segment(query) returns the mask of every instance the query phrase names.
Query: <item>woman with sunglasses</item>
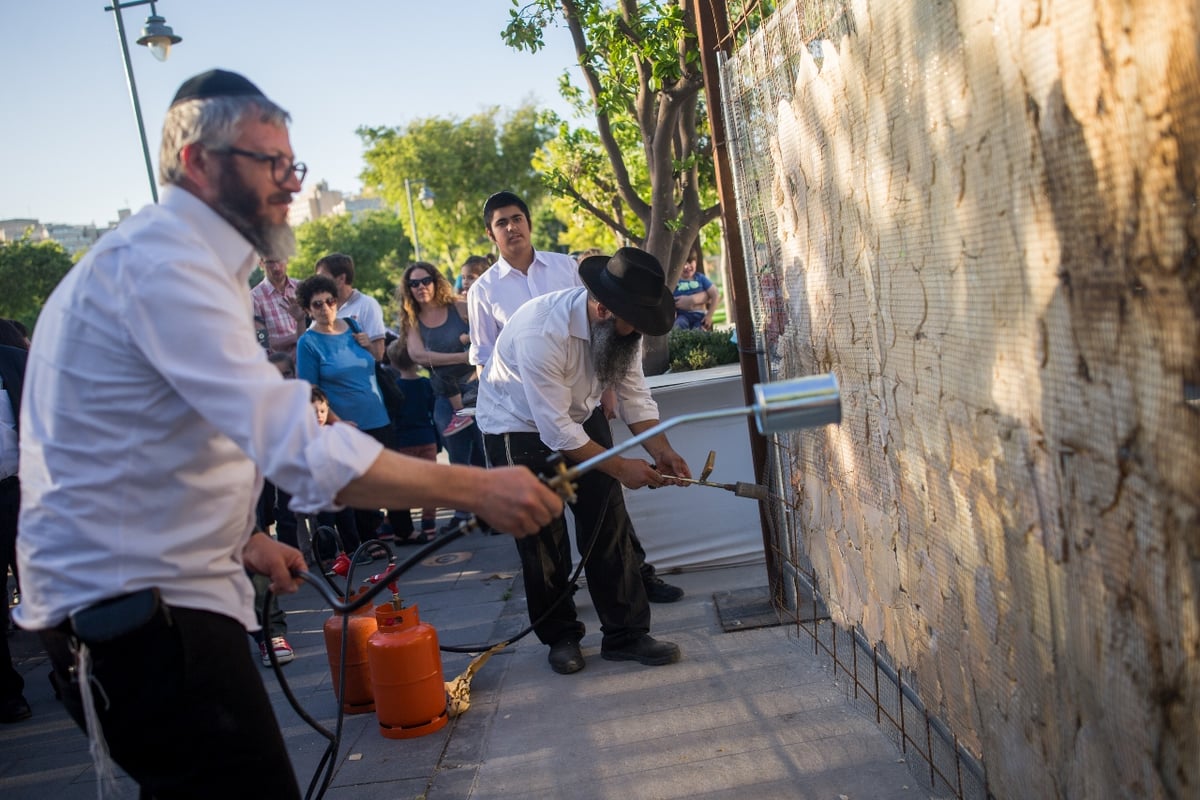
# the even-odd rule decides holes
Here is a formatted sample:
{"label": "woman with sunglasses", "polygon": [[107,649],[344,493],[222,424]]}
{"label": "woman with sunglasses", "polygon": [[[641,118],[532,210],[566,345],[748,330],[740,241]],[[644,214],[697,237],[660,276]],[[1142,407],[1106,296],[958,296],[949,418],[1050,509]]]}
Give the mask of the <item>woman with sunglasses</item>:
{"label": "woman with sunglasses", "polygon": [[[482,437],[470,416],[457,415],[455,405],[473,407],[478,388],[475,369],[468,361],[468,316],[465,302],[458,300],[448,279],[434,265],[424,262],[415,262],[406,269],[397,292],[397,301],[401,308],[400,323],[410,356],[417,365],[429,368],[437,396],[435,406],[435,422],[443,434],[443,441],[451,463],[485,466]],[[461,404],[451,402],[455,395],[461,397]]]}
{"label": "woman with sunglasses", "polygon": [[[340,420],[352,423],[388,448],[394,448],[394,430],[376,379],[373,354],[356,341],[349,321],[338,317],[337,284],[325,275],[315,275],[301,282],[296,289],[297,301],[313,321],[297,342],[296,374],[300,378],[325,391],[330,409]],[[357,538],[371,534],[379,525],[378,510],[356,510]],[[343,532],[343,544],[347,552],[354,552],[360,541],[347,541]]]}

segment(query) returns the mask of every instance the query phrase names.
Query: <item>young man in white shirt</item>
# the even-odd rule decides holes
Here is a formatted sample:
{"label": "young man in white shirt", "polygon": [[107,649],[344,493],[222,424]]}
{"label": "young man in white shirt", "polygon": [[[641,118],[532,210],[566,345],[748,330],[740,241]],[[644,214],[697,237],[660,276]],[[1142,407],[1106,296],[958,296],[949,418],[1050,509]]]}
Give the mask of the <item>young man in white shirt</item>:
{"label": "young man in white shirt", "polygon": [[257,627],[247,569],[269,576],[274,593],[294,592],[305,563],[300,551],[254,531],[254,507],[264,476],[293,495],[292,509],[306,514],[338,506],[452,506],[483,512],[505,531],[526,535],[549,523],[562,505],[532,474],[433,465],[394,453],[349,425],[317,426],[307,384],[284,380],[255,341],[247,279],[259,253],[268,258],[286,258],[294,246],[286,210],[307,169],[294,159],[287,128],[288,115],[242,75],[215,69],[184,82],[166,114],[160,156],[161,203],[144,208],[101,239],[55,289],[42,312],[25,379],[28,394],[45,400],[24,407],[21,422],[22,503],[17,551],[23,595],[14,617],[20,626],[37,631],[51,659],[62,702],[92,738],[101,779],[108,765],[98,738],[147,796],[299,796],[298,786],[258,669],[245,644],[246,630]]}
{"label": "young man in white shirt", "polygon": [[[540,467],[556,452],[575,465],[612,448],[612,437],[605,412],[598,407],[601,394],[610,388],[616,395],[621,418],[635,435],[658,425],[658,410],[642,376],[640,334],[662,335],[670,330],[675,316],[672,294],[665,286],[662,268],[651,253],[624,247],[610,259],[600,255],[584,261],[579,270],[585,287],[561,290],[532,299],[513,314],[497,338],[481,382],[476,415],[490,463]],[[615,455],[579,479],[573,510],[578,551],[586,557],[587,586],[602,625],[601,657],[610,660],[634,660],[654,667],[679,660],[679,647],[649,637],[650,610],[633,545],[634,530],[625,507],[622,490],[674,484],[670,477],[692,477],[687,465],[661,433],[643,444],[656,463]],[[538,534],[518,541],[529,616],[541,641],[550,646],[548,661],[555,671],[567,675],[585,667],[580,642],[585,632],[569,593],[571,556],[564,522],[560,517]]]}
{"label": "young man in white shirt", "polygon": [[[470,339],[469,361],[482,371],[491,356],[497,336],[516,311],[531,299],[555,291],[582,286],[577,263],[568,255],[534,250],[532,243],[529,210],[523,199],[511,192],[503,191],[491,195],[484,204],[483,216],[487,235],[495,243],[500,254],[498,261],[477,279],[468,292],[469,333]],[[651,602],[665,603],[678,601],[685,594],[681,588],[668,584],[658,576],[654,567],[646,561],[645,550],[635,534],[631,534],[632,544],[647,595]],[[611,418],[613,409],[606,404],[605,411]]]}

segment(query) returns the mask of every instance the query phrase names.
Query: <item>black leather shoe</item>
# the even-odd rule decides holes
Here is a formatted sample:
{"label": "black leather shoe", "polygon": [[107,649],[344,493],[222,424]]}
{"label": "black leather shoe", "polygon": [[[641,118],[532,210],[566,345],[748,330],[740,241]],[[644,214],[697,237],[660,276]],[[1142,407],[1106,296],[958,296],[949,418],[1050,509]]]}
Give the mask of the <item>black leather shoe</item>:
{"label": "black leather shoe", "polygon": [[659,666],[674,663],[680,660],[681,652],[677,645],[669,642],[660,642],[648,635],[643,635],[637,639],[623,646],[611,647],[602,646],[601,655],[605,660],[618,661],[634,660],[649,666]]}
{"label": "black leather shoe", "polygon": [[563,639],[551,646],[548,658],[549,663],[554,671],[561,674],[569,674],[577,672],[583,669],[586,664],[578,641],[571,639]]}
{"label": "black leather shoe", "polygon": [[29,718],[33,715],[31,709],[23,695],[18,694],[0,701],[0,723],[15,723]]}
{"label": "black leather shoe", "polygon": [[656,575],[643,580],[647,597],[650,602],[661,603],[668,603],[677,601],[684,596],[684,589],[666,583]]}

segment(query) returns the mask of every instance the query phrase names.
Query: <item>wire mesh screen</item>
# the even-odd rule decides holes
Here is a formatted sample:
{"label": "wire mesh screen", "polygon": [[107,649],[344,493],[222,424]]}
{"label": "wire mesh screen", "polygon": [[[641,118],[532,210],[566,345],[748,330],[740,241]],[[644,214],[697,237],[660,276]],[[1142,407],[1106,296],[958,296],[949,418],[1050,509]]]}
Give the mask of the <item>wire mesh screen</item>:
{"label": "wire mesh screen", "polygon": [[953,739],[987,765],[989,787],[1000,797],[1200,797],[1200,275],[1197,270],[1200,85],[1197,7],[1191,2],[1160,0],[1148,14],[1117,0],[1003,3],[962,0],[830,1],[729,5],[731,20],[750,8],[722,66],[721,87],[762,377],[770,380],[834,371],[843,390],[843,425],[774,439],[772,477],[786,501],[773,511],[777,546],[793,572],[814,577],[836,622],[887,654]]}

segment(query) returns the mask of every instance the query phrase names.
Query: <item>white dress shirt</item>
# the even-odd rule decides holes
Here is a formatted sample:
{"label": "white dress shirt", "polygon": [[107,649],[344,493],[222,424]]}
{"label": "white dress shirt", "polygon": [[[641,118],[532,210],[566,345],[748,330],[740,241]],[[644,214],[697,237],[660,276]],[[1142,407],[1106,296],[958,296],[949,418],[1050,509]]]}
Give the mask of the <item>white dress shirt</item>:
{"label": "white dress shirt", "polygon": [[353,289],[351,295],[344,304],[339,305],[337,314],[339,318],[354,318],[372,342],[385,337],[386,333],[381,306],[376,299]]}
{"label": "white dress shirt", "polygon": [[575,260],[564,254],[534,251],[534,259],[526,273],[520,272],[502,258],[480,276],[472,285],[468,292],[468,302],[470,346],[468,357],[471,364],[486,365],[491,355],[499,333],[519,308],[531,299],[555,291],[582,286]]}
{"label": "white dress shirt", "polygon": [[[475,420],[481,431],[488,434],[523,432],[538,433],[543,443],[554,450],[570,450],[584,446],[590,439],[582,425],[597,408],[603,388],[594,374],[586,288],[577,288],[550,293],[531,300],[515,313],[501,332],[480,384]],[[658,410],[642,375],[640,357],[635,357],[625,375],[614,386],[618,401],[617,415],[627,424],[658,420]]]}
{"label": "white dress shirt", "polygon": [[205,204],[183,189],[168,186],[159,205],[148,206],[101,239],[57,287],[42,312],[27,366],[21,430],[22,502],[18,553],[23,595],[14,617],[25,628],[39,629],[55,625],[73,611],[115,595],[157,585],[168,604],[222,613],[256,629],[252,587],[243,570],[242,551],[254,527],[254,509],[264,475],[294,496],[292,508],[305,513],[332,507],[337,491],[367,470],[380,453],[381,445],[347,425],[317,426],[307,382],[283,380],[255,339],[247,280],[256,260],[249,242]]}

